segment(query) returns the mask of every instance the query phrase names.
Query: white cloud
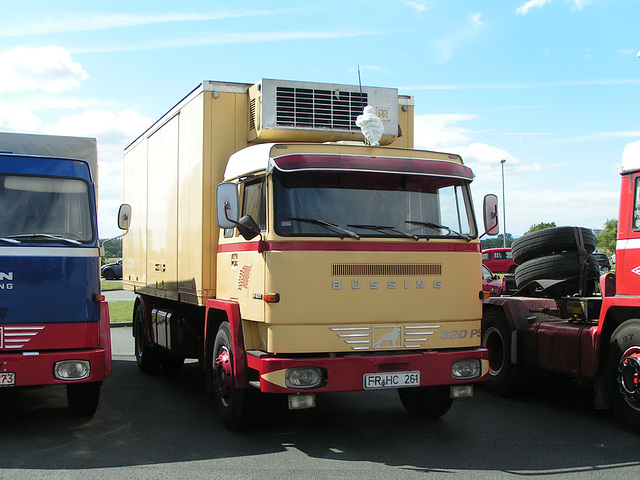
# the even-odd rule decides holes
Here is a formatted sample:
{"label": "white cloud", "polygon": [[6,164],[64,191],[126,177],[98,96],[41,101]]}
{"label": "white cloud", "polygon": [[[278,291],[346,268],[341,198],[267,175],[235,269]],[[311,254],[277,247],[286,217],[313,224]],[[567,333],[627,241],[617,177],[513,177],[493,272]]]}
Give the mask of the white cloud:
{"label": "white cloud", "polygon": [[419,14],[423,12],[427,9],[427,1],[425,0],[420,0],[418,1],[406,1],[405,4],[412,8]]}
{"label": "white cloud", "polygon": [[475,14],[471,14],[468,18],[470,23],[475,27],[479,27],[483,26],[483,23],[480,18],[482,14],[483,13],[476,13]]}
{"label": "white cloud", "polygon": [[516,13],[520,15],[527,15],[530,9],[536,7],[541,8],[546,4],[551,2],[551,0],[529,0],[524,4],[516,9]]}
{"label": "white cloud", "polygon": [[591,3],[591,0],[569,0],[573,5],[572,9],[577,10],[581,10],[587,5]]}
{"label": "white cloud", "polygon": [[467,129],[458,125],[458,123],[479,118],[477,115],[469,114],[424,114],[422,115],[416,115],[414,119],[414,142],[417,148],[431,150],[446,150],[453,146],[465,144],[470,141],[470,135]]}
{"label": "white cloud", "polygon": [[[516,9],[516,13],[520,15],[527,15],[532,8],[541,8],[545,5],[551,3],[551,0],[529,0],[524,4]],[[580,11],[587,5],[591,3],[591,0],[566,0],[572,5],[572,9]]]}
{"label": "white cloud", "polygon": [[40,132],[42,127],[40,119],[28,108],[24,106],[8,103],[0,100],[0,130],[4,131],[28,133],[36,133]]}
{"label": "white cloud", "polygon": [[49,93],[66,91],[78,89],[82,81],[90,78],[79,63],[72,61],[70,54],[60,47],[50,46],[35,48],[28,48],[20,46],[8,51],[0,52],[0,91],[15,91],[42,90]]}
{"label": "white cloud", "polygon": [[101,30],[157,24],[208,21],[264,15],[279,15],[285,13],[293,13],[298,10],[264,10],[233,12],[192,13],[171,13],[107,14],[93,13],[87,14],[59,15],[53,18],[37,19],[26,23],[12,22],[10,26],[4,26],[0,31],[0,37],[19,37],[33,35]]}
{"label": "white cloud", "polygon": [[501,84],[497,83],[483,84],[443,84],[405,86],[397,87],[401,90],[495,90],[518,89],[551,88],[581,86],[592,86],[629,85],[640,84],[640,79],[635,78],[623,79],[603,79],[570,80],[529,83]]}
{"label": "white cloud", "polygon": [[390,72],[390,70],[382,67],[377,66],[365,65],[360,65],[361,70],[368,70],[375,71],[377,72],[386,74]]}

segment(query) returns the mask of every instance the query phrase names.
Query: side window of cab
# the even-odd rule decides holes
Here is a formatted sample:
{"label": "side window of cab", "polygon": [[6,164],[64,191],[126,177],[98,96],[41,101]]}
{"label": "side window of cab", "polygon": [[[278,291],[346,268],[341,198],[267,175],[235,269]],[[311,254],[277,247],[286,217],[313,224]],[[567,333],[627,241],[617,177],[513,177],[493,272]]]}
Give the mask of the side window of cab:
{"label": "side window of cab", "polygon": [[634,193],[633,216],[633,223],[632,225],[633,231],[640,231],[640,176],[636,176],[635,180]]}
{"label": "side window of cab", "polygon": [[263,177],[262,179],[246,183],[244,187],[244,196],[242,210],[242,216],[246,215],[250,215],[258,225],[261,231],[266,231],[266,197],[265,178]]}

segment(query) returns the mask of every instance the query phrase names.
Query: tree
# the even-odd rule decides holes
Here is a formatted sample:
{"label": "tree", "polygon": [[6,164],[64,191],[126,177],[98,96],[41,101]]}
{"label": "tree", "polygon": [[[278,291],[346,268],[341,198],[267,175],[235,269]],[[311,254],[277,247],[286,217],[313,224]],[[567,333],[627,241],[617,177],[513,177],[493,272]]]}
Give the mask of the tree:
{"label": "tree", "polygon": [[557,226],[554,221],[549,223],[543,222],[539,223],[531,226],[527,232],[524,233],[530,233],[536,231],[545,229],[550,228],[554,228]]}
{"label": "tree", "polygon": [[[481,240],[481,245],[482,249],[495,248],[499,248],[503,247],[504,243],[503,238],[505,237],[500,233],[498,236],[491,238]],[[506,235],[506,246],[510,247],[514,240],[512,234],[508,233]]]}
{"label": "tree", "polygon": [[618,219],[607,219],[604,225],[604,227],[597,236],[597,247],[599,251],[606,254],[610,257],[615,252],[618,226]]}
{"label": "tree", "polygon": [[104,248],[104,256],[102,259],[102,263],[108,263],[107,261],[112,258],[122,258],[122,241],[121,237],[113,240],[107,241],[103,243],[101,242]]}

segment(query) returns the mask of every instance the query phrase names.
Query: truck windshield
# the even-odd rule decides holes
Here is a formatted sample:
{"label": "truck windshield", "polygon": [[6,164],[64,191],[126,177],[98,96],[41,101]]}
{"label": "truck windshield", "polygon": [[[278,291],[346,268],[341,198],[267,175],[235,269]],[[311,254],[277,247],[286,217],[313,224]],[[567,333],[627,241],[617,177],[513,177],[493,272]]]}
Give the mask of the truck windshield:
{"label": "truck windshield", "polygon": [[0,238],[11,239],[21,242],[50,242],[70,244],[80,242],[91,242],[94,236],[93,221],[91,214],[89,186],[85,181],[76,179],[28,176],[0,175]]}
{"label": "truck windshield", "polygon": [[[282,236],[345,236],[344,229],[354,233],[359,237],[394,237],[418,240],[422,238],[474,238],[477,234],[471,205],[468,181],[454,178],[422,175],[337,171],[305,171],[285,172],[274,170],[275,232]],[[326,225],[336,226],[333,230]]]}

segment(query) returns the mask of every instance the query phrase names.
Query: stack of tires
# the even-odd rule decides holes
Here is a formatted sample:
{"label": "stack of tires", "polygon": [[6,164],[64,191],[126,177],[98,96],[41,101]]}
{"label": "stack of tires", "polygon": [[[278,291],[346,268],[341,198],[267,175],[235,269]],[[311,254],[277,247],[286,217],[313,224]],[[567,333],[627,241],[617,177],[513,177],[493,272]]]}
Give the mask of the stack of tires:
{"label": "stack of tires", "polygon": [[516,270],[515,275],[516,284],[520,289],[532,281],[547,280],[565,280],[554,289],[554,296],[572,295],[576,294],[589,295],[593,293],[599,274],[599,269],[597,260],[592,254],[596,246],[596,240],[592,231],[585,227],[558,227],[535,231],[524,235],[514,241],[511,248],[514,261],[519,265]]}

